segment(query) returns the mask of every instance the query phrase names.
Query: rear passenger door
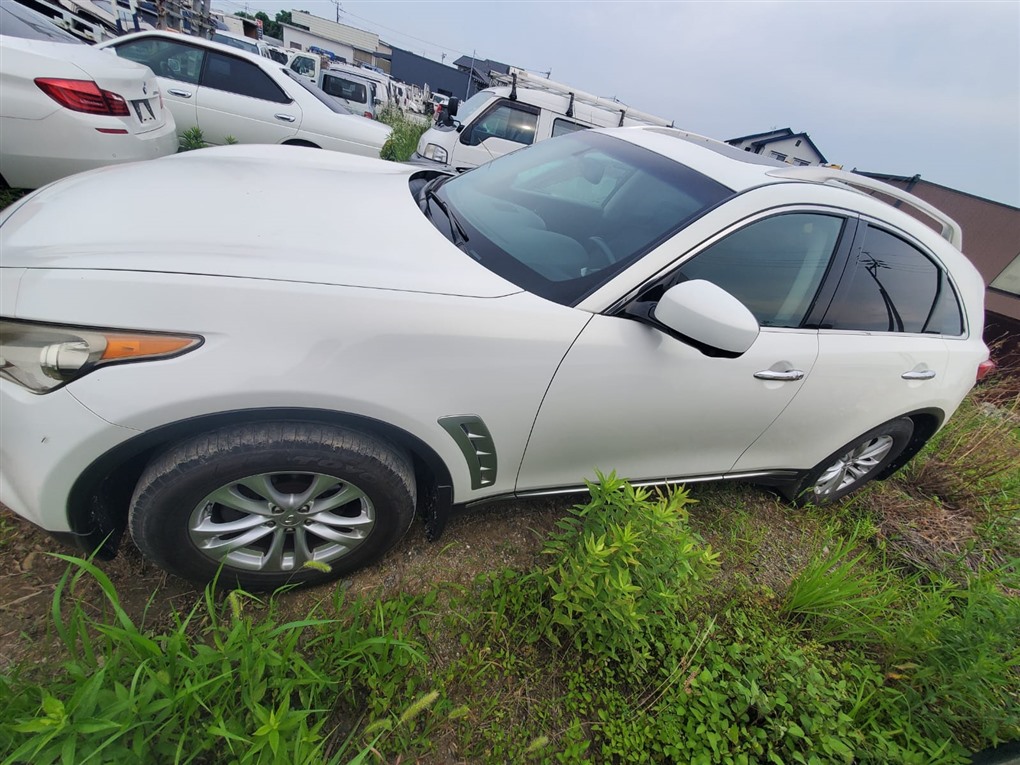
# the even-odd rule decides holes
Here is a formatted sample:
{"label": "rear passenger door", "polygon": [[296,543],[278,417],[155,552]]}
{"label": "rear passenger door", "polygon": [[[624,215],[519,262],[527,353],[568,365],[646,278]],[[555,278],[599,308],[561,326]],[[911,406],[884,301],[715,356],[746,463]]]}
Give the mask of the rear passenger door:
{"label": "rear passenger door", "polygon": [[302,117],[301,109],[273,79],[254,62],[219,51],[207,51],[199,88],[196,95],[197,121],[206,142],[215,145],[225,144],[228,135],[242,143],[278,144],[297,133]]}
{"label": "rear passenger door", "polygon": [[[833,297],[818,321],[819,354],[813,371],[796,400],[734,466],[737,470],[766,468],[775,457],[800,442],[827,443],[822,453],[832,452],[872,428],[894,418],[915,411],[942,397],[941,390],[953,387],[946,378],[949,353],[945,337],[959,337],[965,331],[959,301],[945,271],[923,246],[891,227],[876,221],[862,221]],[[810,468],[815,463],[803,459],[799,467]]]}

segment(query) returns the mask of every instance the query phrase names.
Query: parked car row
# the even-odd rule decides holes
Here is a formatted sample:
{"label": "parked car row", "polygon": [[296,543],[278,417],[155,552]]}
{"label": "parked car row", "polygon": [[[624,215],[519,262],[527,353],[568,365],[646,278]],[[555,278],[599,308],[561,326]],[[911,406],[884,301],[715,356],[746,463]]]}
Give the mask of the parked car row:
{"label": "parked car row", "polygon": [[0,6],[0,174],[7,185],[33,189],[70,174],[102,166],[159,157],[177,152],[179,138],[197,127],[208,144],[229,142],[295,145],[377,157],[392,129],[352,111],[342,102],[271,59],[217,42],[160,31],[140,32],[92,46],[84,44],[29,8],[7,1]]}

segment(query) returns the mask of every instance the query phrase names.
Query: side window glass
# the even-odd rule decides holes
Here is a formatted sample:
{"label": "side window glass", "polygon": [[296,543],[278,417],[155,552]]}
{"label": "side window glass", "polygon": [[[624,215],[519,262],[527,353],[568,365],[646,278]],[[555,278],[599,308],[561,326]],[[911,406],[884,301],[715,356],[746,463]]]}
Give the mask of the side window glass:
{"label": "side window glass", "polygon": [[365,84],[355,82],[344,78],[333,76],[328,76],[323,79],[323,90],[330,95],[363,104],[368,102],[367,88]]}
{"label": "side window glass", "polygon": [[584,125],[564,119],[558,118],[554,120],[551,137],[557,137],[557,136],[574,132],[581,130],[588,129],[588,126]]}
{"label": "side window glass", "polygon": [[946,276],[938,266],[911,244],[881,229],[868,227],[862,245],[851,258],[832,303],[822,323],[822,328],[865,331],[940,334],[958,335],[962,333],[962,320],[958,301]]}
{"label": "side window glass", "polygon": [[313,59],[303,56],[296,56],[290,64],[290,68],[301,75],[308,76],[314,76],[315,64]]}
{"label": "side window glass", "polygon": [[756,222],[724,238],[699,254],[679,269],[677,281],[704,279],[724,289],[743,303],[752,313],[762,326],[796,328],[801,326],[811,307],[840,237],[844,224],[844,218],[812,213],[795,213],[780,215]]}
{"label": "side window glass", "polygon": [[164,39],[140,39],[115,46],[115,50],[118,56],[147,66],[158,76],[193,84],[198,83],[204,53],[201,49],[188,45]]}
{"label": "side window glass", "polygon": [[204,86],[245,96],[278,103],[289,103],[290,99],[286,95],[266,73],[253,63],[218,52],[209,52],[201,84]]}
{"label": "side window glass", "polygon": [[528,146],[534,142],[538,119],[537,113],[520,109],[507,104],[501,104],[481,117],[471,128],[468,136],[462,135],[462,142],[475,146],[492,137],[501,138]]}

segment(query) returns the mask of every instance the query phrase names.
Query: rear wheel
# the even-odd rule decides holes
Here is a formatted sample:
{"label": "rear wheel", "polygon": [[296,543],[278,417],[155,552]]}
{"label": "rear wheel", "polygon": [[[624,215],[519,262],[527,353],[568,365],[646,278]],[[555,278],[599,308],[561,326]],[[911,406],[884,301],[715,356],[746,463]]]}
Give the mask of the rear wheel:
{"label": "rear wheel", "polygon": [[135,543],[144,554],[165,569],[194,581],[208,582],[220,571],[221,584],[256,590],[271,589],[285,584],[320,582],[335,578],[377,559],[403,536],[412,521],[416,496],[413,467],[409,455],[372,436],[328,426],[297,422],[240,425],[207,433],[178,444],[154,460],[141,477],[132,500],[129,525]]}
{"label": "rear wheel", "polygon": [[914,429],[913,422],[908,418],[901,418],[886,423],[869,431],[835,452],[817,465],[800,480],[782,489],[784,495],[798,505],[820,505],[831,504],[859,488],[877,476],[902,453],[909,443]]}

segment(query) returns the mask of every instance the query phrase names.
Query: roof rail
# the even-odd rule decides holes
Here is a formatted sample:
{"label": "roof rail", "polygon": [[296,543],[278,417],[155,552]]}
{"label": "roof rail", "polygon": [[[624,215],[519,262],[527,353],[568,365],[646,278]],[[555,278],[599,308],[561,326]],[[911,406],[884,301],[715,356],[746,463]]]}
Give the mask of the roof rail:
{"label": "roof rail", "polygon": [[933,219],[941,226],[941,236],[962,251],[962,229],[958,223],[941,211],[918,197],[890,184],[874,179],[844,170],[822,166],[797,166],[799,167],[781,168],[768,171],[767,175],[779,178],[824,183],[830,180],[880,193],[912,207]]}
{"label": "roof rail", "polygon": [[597,96],[561,83],[521,71],[506,75],[493,72],[490,76],[492,80],[501,84],[543,91],[572,98],[572,102],[581,103],[614,112],[622,112],[621,125],[624,118],[639,123],[662,126],[671,126],[672,122],[648,113],[629,108],[624,104],[609,98]]}

